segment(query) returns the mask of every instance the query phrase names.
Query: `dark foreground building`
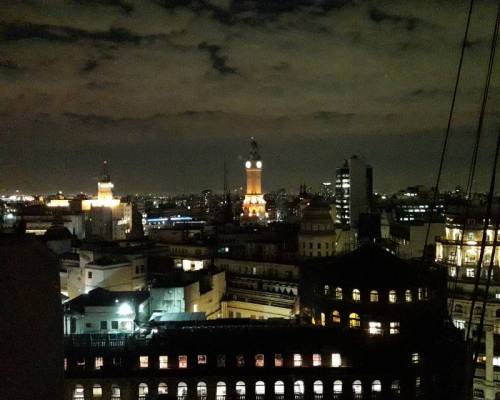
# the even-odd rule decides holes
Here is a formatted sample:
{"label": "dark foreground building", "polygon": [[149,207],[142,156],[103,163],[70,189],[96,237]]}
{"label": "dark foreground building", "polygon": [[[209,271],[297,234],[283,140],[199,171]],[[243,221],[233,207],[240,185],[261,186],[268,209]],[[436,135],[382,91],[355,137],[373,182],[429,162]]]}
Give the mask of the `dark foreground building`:
{"label": "dark foreground building", "polygon": [[446,299],[446,278],[441,271],[418,262],[409,262],[398,258],[385,249],[368,243],[357,250],[342,256],[308,261],[301,266],[301,284],[299,290],[301,301],[301,316],[303,321],[333,329],[346,335],[346,350],[357,337],[359,348],[350,350],[364,371],[384,377],[386,395],[389,382],[399,381],[401,398],[450,399],[461,399],[465,366],[463,346],[459,331],[453,327],[447,314]]}

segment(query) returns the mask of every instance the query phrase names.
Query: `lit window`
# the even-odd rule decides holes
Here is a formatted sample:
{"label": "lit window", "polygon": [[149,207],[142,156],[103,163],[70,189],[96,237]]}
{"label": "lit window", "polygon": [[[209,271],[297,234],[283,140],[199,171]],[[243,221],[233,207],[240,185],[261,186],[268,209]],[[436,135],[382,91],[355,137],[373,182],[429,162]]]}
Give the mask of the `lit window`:
{"label": "lit window", "polygon": [[274,391],[275,395],[284,395],[285,388],[284,386],[284,382],[282,381],[276,381],[274,385]]}
{"label": "lit window", "polygon": [[246,392],[246,386],[244,382],[242,381],[238,381],[236,384],[236,394],[241,398],[243,398],[245,396]]}
{"label": "lit window", "polygon": [[415,381],[415,385],[416,389],[419,389],[421,385],[421,379],[420,377],[416,377]]}
{"label": "lit window", "polygon": [[493,365],[496,366],[500,366],[500,356],[494,356],[493,359]]}
{"label": "lit window", "polygon": [[342,288],[338,287],[335,290],[335,296],[336,300],[342,300],[343,296],[342,292]]}
{"label": "lit window", "polygon": [[335,380],[333,384],[333,393],[336,394],[341,394],[342,392],[342,381],[338,380]]}
{"label": "lit window", "polygon": [[148,368],[148,356],[140,356],[139,359],[139,364],[140,368]]}
{"label": "lit window", "polygon": [[259,354],[255,355],[255,366],[258,367],[264,367],[264,354]]}
{"label": "lit window", "polygon": [[400,330],[400,323],[398,322],[390,322],[390,334],[399,334]]}
{"label": "lit window", "polygon": [[297,397],[297,395],[302,396],[304,395],[304,382],[301,380],[294,382],[294,393]]}
{"label": "lit window", "polygon": [[381,382],[380,380],[376,380],[372,382],[372,392],[375,393],[380,393],[382,391],[382,387]]}
{"label": "lit window", "polygon": [[283,365],[283,361],[282,354],[275,354],[275,359],[274,357],[275,363],[275,367],[282,367]]}
{"label": "lit window", "polygon": [[332,317],[333,323],[338,324],[341,322],[340,313],[339,311],[335,310],[332,313]]}
{"label": "lit window", "polygon": [[452,321],[456,328],[463,330],[465,329],[465,320],[455,319]]}
{"label": "lit window", "polygon": [[119,400],[121,395],[121,390],[119,386],[114,384],[112,385],[111,386],[111,399],[114,400]]}
{"label": "lit window", "polygon": [[413,364],[418,364],[420,362],[420,358],[419,353],[412,353],[411,358],[412,365]]}
{"label": "lit window", "polygon": [[396,380],[391,383],[391,392],[396,395],[399,395],[400,391],[400,385],[399,380]]}
{"label": "lit window", "polygon": [[360,380],[355,380],[352,387],[353,389],[353,393],[357,395],[363,394],[362,393],[362,384]]}
{"label": "lit window", "polygon": [[68,367],[68,363],[67,358],[64,358],[64,370],[66,371]]}
{"label": "lit window", "polygon": [[257,381],[255,385],[255,394],[257,395],[261,395],[261,396],[265,395],[265,383],[262,381]]}
{"label": "lit window", "polygon": [[297,354],[296,352],[293,357],[293,363],[294,367],[301,367],[302,365],[302,358],[301,354]]}
{"label": "lit window", "polygon": [[369,334],[374,335],[378,335],[382,334],[381,323],[382,322],[370,321],[369,324]]}
{"label": "lit window", "polygon": [[393,290],[392,289],[389,293],[389,302],[392,303],[396,303],[397,301],[396,292]]}
{"label": "lit window", "polygon": [[81,385],[76,385],[73,392],[73,400],[83,400],[84,398],[85,393],[84,392],[84,387]]}
{"label": "lit window", "polygon": [[187,368],[188,364],[188,359],[187,355],[179,355],[178,360],[179,369],[180,368]]}
{"label": "lit window", "polygon": [[179,382],[177,386],[177,398],[179,399],[183,399],[187,398],[188,390],[187,384],[184,382]]}
{"label": "lit window", "polygon": [[359,328],[360,326],[360,318],[358,314],[356,313],[351,313],[349,316],[349,327],[352,328]]}
{"label": "lit window", "polygon": [[168,356],[164,355],[160,355],[159,358],[159,368],[162,369],[167,369],[168,367]]}
{"label": "lit window", "polygon": [[321,354],[313,354],[313,366],[321,366],[322,362]]}
{"label": "lit window", "polygon": [[158,384],[158,394],[168,394],[168,385],[166,383],[162,382]]}
{"label": "lit window", "polygon": [[103,357],[95,357],[95,359],[94,366],[96,370],[100,370],[102,368],[103,364]]}
{"label": "lit window", "polygon": [[456,267],[454,266],[450,266],[449,269],[449,276],[452,277],[456,277],[457,271]]}
{"label": "lit window", "polygon": [[245,364],[245,360],[243,355],[237,355],[236,358],[236,365],[239,367],[243,367]]}
{"label": "lit window", "polygon": [[329,295],[329,290],[330,292],[329,286],[330,285],[324,285],[324,295]]}
{"label": "lit window", "polygon": [[320,315],[321,321],[321,325],[324,326],[325,326],[326,318],[325,313],[322,312]]}
{"label": "lit window", "polygon": [[138,389],[138,395],[141,397],[145,397],[147,396],[149,391],[148,389],[148,385],[144,383],[140,383]]}
{"label": "lit window", "polygon": [[331,358],[331,366],[335,368],[341,367],[341,357],[340,353],[332,353]]}
{"label": "lit window", "polygon": [[197,360],[198,360],[198,364],[200,365],[207,364],[207,356],[205,355],[198,355]]}
{"label": "lit window", "polygon": [[226,384],[223,382],[217,382],[216,389],[216,399],[226,398],[225,397],[227,392],[226,389]]}
{"label": "lit window", "polygon": [[473,278],[474,278],[475,274],[475,272],[474,268],[466,268],[466,277]]}
{"label": "lit window", "polygon": [[370,302],[378,302],[379,298],[378,300],[378,291],[374,290],[373,289],[370,293]]}
{"label": "lit window", "polygon": [[360,291],[358,289],[354,289],[352,292],[352,297],[353,301],[356,301],[357,302],[361,300]]}
{"label": "lit window", "polygon": [[405,301],[408,302],[412,302],[412,294],[410,290],[406,290],[405,293]]}
{"label": "lit window", "polygon": [[94,398],[101,398],[102,396],[102,388],[99,384],[95,384],[93,385],[92,394]]}

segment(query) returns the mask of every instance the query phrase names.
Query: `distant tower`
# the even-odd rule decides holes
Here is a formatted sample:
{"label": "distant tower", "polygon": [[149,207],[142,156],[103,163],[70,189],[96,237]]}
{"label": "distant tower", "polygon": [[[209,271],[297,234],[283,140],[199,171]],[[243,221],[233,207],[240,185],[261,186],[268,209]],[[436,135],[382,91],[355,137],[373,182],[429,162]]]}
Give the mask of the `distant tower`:
{"label": "distant tower", "polygon": [[103,163],[103,167],[102,174],[98,182],[98,200],[113,200],[113,194],[112,190],[114,186],[110,179],[110,175],[109,175],[107,162],[106,159]]}
{"label": "distant tower", "polygon": [[254,138],[252,136],[249,158],[245,163],[246,173],[246,179],[247,183],[246,192],[243,204],[243,222],[248,223],[267,223],[267,216],[265,208],[266,202],[264,199],[262,192],[261,178],[262,170],[262,163],[257,144]]}

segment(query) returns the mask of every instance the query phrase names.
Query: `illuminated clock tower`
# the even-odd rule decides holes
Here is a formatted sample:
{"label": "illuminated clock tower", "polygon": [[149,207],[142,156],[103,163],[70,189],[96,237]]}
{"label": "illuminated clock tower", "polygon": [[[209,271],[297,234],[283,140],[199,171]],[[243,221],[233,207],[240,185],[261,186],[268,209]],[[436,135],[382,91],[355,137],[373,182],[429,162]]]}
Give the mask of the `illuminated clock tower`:
{"label": "illuminated clock tower", "polygon": [[265,208],[266,202],[263,195],[261,182],[262,168],[262,161],[258,150],[258,146],[253,136],[251,139],[251,147],[249,159],[245,163],[247,187],[243,205],[242,222],[247,223],[261,223],[265,224],[267,221],[267,214]]}

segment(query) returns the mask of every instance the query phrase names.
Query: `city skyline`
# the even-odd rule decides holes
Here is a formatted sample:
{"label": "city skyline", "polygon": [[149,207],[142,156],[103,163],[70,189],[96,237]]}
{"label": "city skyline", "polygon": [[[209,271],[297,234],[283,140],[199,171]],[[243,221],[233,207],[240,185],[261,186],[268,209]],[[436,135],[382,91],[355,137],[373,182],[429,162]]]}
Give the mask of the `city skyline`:
{"label": "city skyline", "polygon": [[[363,155],[373,167],[375,191],[390,192],[412,184],[433,185],[449,106],[468,2],[354,2],[342,1],[270,3],[192,2],[173,3],[95,1],[88,3],[53,3],[41,6],[9,2],[0,13],[0,40],[4,51],[0,61],[0,79],[6,89],[0,103],[0,165],[2,169],[0,191],[49,192],[60,190],[67,192],[92,191],[101,161],[108,158],[118,193],[153,192],[188,193],[222,186],[225,155],[231,187],[243,187],[248,138],[253,135],[261,145],[264,163],[263,184],[266,191],[334,180],[335,169],[353,154]],[[445,171],[443,187],[465,186],[468,157],[485,71],[494,3],[484,1],[476,3]],[[487,113],[483,145],[489,146],[493,119],[499,112]],[[499,100],[498,83],[494,81],[490,93],[490,104]],[[481,190],[484,180],[480,167],[477,190]]]}

